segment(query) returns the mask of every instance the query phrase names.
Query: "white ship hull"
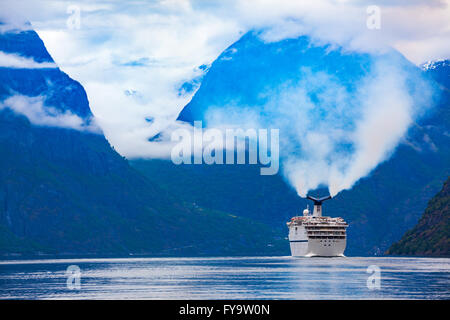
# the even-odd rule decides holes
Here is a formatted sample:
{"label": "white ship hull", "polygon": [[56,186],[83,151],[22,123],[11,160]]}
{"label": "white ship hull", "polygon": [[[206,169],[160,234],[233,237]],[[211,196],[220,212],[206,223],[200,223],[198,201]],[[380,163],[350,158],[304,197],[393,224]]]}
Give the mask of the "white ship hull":
{"label": "white ship hull", "polygon": [[323,240],[321,241],[318,239],[309,239],[311,240],[297,241],[290,241],[291,255],[295,257],[343,257],[346,246],[346,239],[339,239],[327,241]]}

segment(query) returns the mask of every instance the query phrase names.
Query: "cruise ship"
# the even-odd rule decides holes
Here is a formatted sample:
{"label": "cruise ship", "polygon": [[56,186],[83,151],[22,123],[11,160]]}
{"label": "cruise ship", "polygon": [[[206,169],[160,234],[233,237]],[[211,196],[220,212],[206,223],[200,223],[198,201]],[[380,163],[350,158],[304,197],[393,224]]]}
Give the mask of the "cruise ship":
{"label": "cruise ship", "polygon": [[346,246],[346,229],[349,225],[342,218],[338,217],[334,218],[330,217],[322,216],[322,202],[331,199],[331,196],[320,198],[315,198],[308,196],[306,197],[314,202],[314,209],[311,216],[308,206],[303,212],[303,216],[297,216],[292,218],[287,224],[289,231],[289,236],[291,255],[295,257],[343,257]]}

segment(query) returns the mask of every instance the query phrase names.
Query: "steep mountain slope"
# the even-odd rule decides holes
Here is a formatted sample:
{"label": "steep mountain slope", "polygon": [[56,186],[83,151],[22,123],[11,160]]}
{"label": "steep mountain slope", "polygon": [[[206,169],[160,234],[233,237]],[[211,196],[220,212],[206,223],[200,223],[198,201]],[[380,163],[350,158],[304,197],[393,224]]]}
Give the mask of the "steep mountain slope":
{"label": "steep mountain slope", "polygon": [[[390,51],[381,55],[373,55],[347,51],[342,48],[316,43],[306,35],[293,39],[286,39],[276,42],[266,42],[260,38],[260,32],[252,31],[242,36],[239,40],[226,49],[213,63],[202,80],[200,87],[192,99],[182,110],[177,119],[188,122],[201,120],[206,127],[212,119],[211,113],[218,109],[233,107],[253,112],[266,113],[270,111],[266,104],[275,95],[290,88],[302,83],[304,87],[306,100],[302,100],[304,105],[309,100],[316,105],[327,103],[331,105],[330,101],[337,102],[325,96],[331,92],[336,95],[342,95],[344,89],[350,96],[357,92],[361,83],[366,76],[374,73],[381,63],[400,66],[412,76],[420,71],[396,51]],[[329,91],[321,85],[320,80],[328,85],[337,87]],[[285,101],[278,108],[296,108]],[[290,103],[300,103],[295,100]],[[346,115],[341,114],[341,119]],[[306,83],[300,82],[306,79]],[[346,101],[347,105],[352,102]],[[296,98],[293,94],[291,98]]]}
{"label": "steep mountain slope", "polygon": [[[25,102],[25,111],[4,103],[12,97],[41,99],[43,112],[34,115],[53,118],[57,121],[59,115],[69,112],[83,121],[87,125],[93,120],[86,94],[82,86],[56,67],[36,68],[2,67],[0,71],[0,133],[0,255],[36,253],[120,255],[134,253],[161,255],[203,255],[258,254],[276,251],[287,244],[275,238],[270,229],[250,220],[184,203],[170,195],[129,166],[128,162],[111,148],[104,136],[97,131],[85,130],[76,130],[62,126],[47,126],[25,116],[31,106]],[[33,60],[37,63],[43,62],[54,63],[35,31],[13,31],[0,34],[0,51]]]}
{"label": "steep mountain slope", "polygon": [[450,88],[450,60],[438,60],[436,61],[430,61],[421,65],[421,68],[428,74],[444,87],[446,88]]}
{"label": "steep mountain slope", "polygon": [[[49,105],[61,112],[68,111],[89,121],[92,116],[88,103],[86,94],[80,83],[72,79],[66,74],[62,72],[56,67],[42,68],[1,68],[0,79],[1,84],[0,89],[0,100],[3,100],[12,95],[21,94],[27,96],[43,96],[45,104]],[[4,53],[17,56],[21,58],[31,59],[37,63],[43,63],[52,64],[53,60],[47,51],[42,41],[34,31],[22,32],[12,32],[0,33],[0,51]]]}
{"label": "steep mountain slope", "polygon": [[450,256],[450,177],[444,184],[442,190],[431,199],[423,215],[416,226],[405,234],[400,241],[393,244],[386,254],[397,255],[441,256]]}
{"label": "steep mountain slope", "polygon": [[[425,70],[426,74],[438,81],[440,88],[440,96],[434,109],[413,126],[392,157],[380,165],[367,177],[360,180],[351,190],[342,192],[332,201],[327,202],[324,209],[327,214],[343,217],[350,223],[346,255],[368,255],[381,254],[407,230],[416,223],[424,209],[429,198],[438,191],[443,181],[450,173],[450,142],[449,127],[450,97],[445,82],[439,82],[449,76],[434,77],[434,73],[447,72],[438,66],[432,74]],[[236,166],[219,165],[215,166],[182,165],[177,167],[168,161],[134,161],[132,164],[154,182],[171,190],[179,197],[205,207],[228,211],[238,216],[250,218],[272,227],[282,238],[288,234],[285,224],[288,218],[299,213],[306,206],[307,201],[298,197],[280,176],[260,176],[257,166],[244,165]],[[180,113],[179,119],[190,122],[197,120],[207,121],[205,116],[210,108],[219,108],[229,103],[234,105],[257,106],[263,104],[266,97],[257,93],[265,91],[266,86],[296,78],[301,64],[296,58],[303,58],[304,50],[298,50],[305,45],[305,38],[293,39],[267,45],[247,34],[218,57],[204,77],[201,85],[191,101]],[[368,61],[368,56],[348,54],[342,57],[322,57],[324,51],[314,48],[312,53],[306,57],[305,64],[311,64],[316,68],[345,73],[342,81],[351,89],[353,80],[365,72],[363,67]],[[314,194],[324,194],[326,190],[316,190]],[[169,187],[169,180],[178,182]],[[165,172],[161,177],[157,172]]]}

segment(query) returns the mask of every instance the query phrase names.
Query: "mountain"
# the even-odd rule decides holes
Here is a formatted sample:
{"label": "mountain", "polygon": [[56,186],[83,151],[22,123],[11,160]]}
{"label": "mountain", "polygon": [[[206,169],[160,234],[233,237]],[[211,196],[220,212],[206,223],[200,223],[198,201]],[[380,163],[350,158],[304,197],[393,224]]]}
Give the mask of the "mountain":
{"label": "mountain", "polygon": [[255,221],[189,203],[184,203],[155,184],[129,165],[128,161],[114,151],[99,129],[92,130],[95,126],[86,93],[81,85],[59,69],[56,65],[36,32],[15,30],[0,34],[0,52],[33,62],[26,67],[16,66],[0,67],[0,255],[23,254],[73,254],[118,255],[139,254],[162,255],[217,255],[262,254],[278,251],[287,244],[276,237],[271,229]]}
{"label": "mountain", "polygon": [[[114,151],[99,130],[90,130],[96,125],[83,87],[56,67],[42,68],[26,68],[1,67],[0,75],[0,255],[38,253],[116,255],[140,254],[159,255],[206,255],[289,254],[286,221],[305,207],[308,201],[298,197],[279,175],[261,177],[258,166],[244,165],[234,166],[176,165],[164,160],[142,160],[129,162]],[[434,110],[414,125],[403,142],[389,160],[383,163],[369,176],[359,181],[352,190],[342,192],[324,207],[325,213],[343,217],[349,222],[347,255],[366,255],[381,254],[405,232],[416,224],[431,197],[438,192],[450,171],[449,99],[448,72],[441,65],[422,71],[440,85],[441,96]],[[271,56],[280,52],[276,46],[301,46],[303,39],[274,43],[272,49],[265,52],[264,45],[248,35],[239,41],[240,50],[235,51],[232,46],[210,66],[190,104],[200,110],[216,96],[237,92],[264,84],[271,74],[261,69],[272,63]],[[32,31],[0,33],[0,51],[25,57],[39,63],[54,63],[37,34]],[[280,62],[280,73],[272,75],[284,80],[297,75],[289,67],[291,58]],[[42,115],[54,121],[70,116],[83,122],[74,129],[71,122],[47,124],[38,121]],[[220,66],[219,61],[230,63],[239,59],[257,62],[263,66],[241,63],[238,67]],[[265,98],[252,93],[245,103],[260,103]],[[361,73],[356,69],[348,73],[357,78]],[[14,108],[15,103],[24,103],[26,108]],[[247,43],[260,49],[245,50]],[[229,76],[232,70],[243,73]],[[365,56],[356,56],[363,64]],[[245,87],[238,83],[241,77]],[[318,189],[315,194],[326,192]]]}
{"label": "mountain", "polygon": [[[449,207],[450,195],[450,177],[445,182],[442,188],[429,202],[422,216],[417,224],[411,229],[406,232],[400,240],[396,242],[387,250],[386,254],[393,255],[443,256],[450,256],[450,236],[449,215],[450,211]],[[441,123],[446,124],[446,130],[450,121],[449,99],[450,85],[450,60],[439,60],[437,61],[430,61],[421,65],[422,69],[439,84],[442,90],[442,98],[441,100],[442,112],[437,113]],[[448,137],[448,130],[444,131]]]}
{"label": "mountain", "polygon": [[[388,161],[383,162],[368,176],[358,181],[352,189],[339,193],[335,198],[324,205],[325,214],[342,217],[349,223],[346,255],[380,255],[405,232],[416,224],[431,197],[438,191],[444,180],[450,174],[449,95],[448,87],[441,79],[448,79],[448,71],[439,66],[435,69],[422,71],[393,53],[416,73],[422,72],[439,86],[440,95],[434,108],[412,126],[405,138]],[[234,105],[257,106],[264,104],[266,96],[260,94],[268,86],[274,86],[285,81],[296,81],[300,75],[298,71],[302,64],[309,65],[314,68],[345,73],[342,82],[351,90],[354,80],[364,76],[366,65],[370,67],[370,57],[366,55],[334,52],[328,57],[326,48],[310,46],[307,38],[290,39],[268,44],[249,32],[222,53],[212,64],[191,101],[180,113],[179,119],[185,121],[202,120],[207,123],[206,115],[210,108],[219,108],[229,103]],[[246,165],[233,166],[221,165],[186,165],[174,166],[171,162],[155,160],[141,160],[130,163],[137,169],[144,173],[150,180],[188,202],[193,202],[203,207],[224,210],[238,216],[252,219],[270,227],[281,237],[287,236],[286,220],[300,213],[309,202],[298,197],[293,189],[287,185],[281,176],[260,176],[258,166]],[[316,190],[311,194],[324,195],[327,190]],[[289,254],[286,250],[279,254]]]}
{"label": "mountain", "polygon": [[394,255],[423,256],[450,256],[450,177],[444,184],[443,189],[430,200],[426,209],[423,215],[416,226],[410,230],[397,242],[392,245],[387,252],[387,254]]}
{"label": "mountain", "polygon": [[445,88],[450,88],[450,60],[442,59],[441,60],[431,61],[429,61],[421,65],[422,70],[423,70],[433,78]]}
{"label": "mountain", "polygon": [[[316,104],[325,103],[331,99],[324,96],[328,91],[310,75],[315,74],[320,81],[326,81],[325,85],[340,86],[333,93],[337,95],[341,94],[344,88],[350,95],[356,93],[365,77],[374,72],[381,62],[395,63],[411,76],[420,73],[419,69],[412,64],[396,51],[392,50],[384,54],[374,55],[363,53],[346,51],[342,48],[326,44],[318,44],[307,36],[273,42],[265,42],[260,31],[250,31],[243,36],[220,54],[218,58],[213,62],[203,77],[199,88],[191,100],[182,110],[178,116],[178,120],[193,123],[194,120],[201,120],[206,127],[210,124],[212,111],[229,107],[245,109],[263,114],[270,111],[267,105],[273,95],[302,83],[306,92],[306,98]],[[284,102],[285,108],[288,103]]]}
{"label": "mountain", "polygon": [[[0,102],[15,94],[20,94],[31,97],[44,96],[46,104],[53,107],[61,112],[68,111],[83,118],[88,122],[92,116],[88,103],[86,94],[80,83],[72,79],[56,67],[38,69],[30,68],[1,68],[0,79],[2,85],[0,87]],[[0,33],[0,51],[4,53],[33,60],[37,63],[54,63],[54,62],[36,32],[32,31],[24,32],[12,31],[10,32]]]}

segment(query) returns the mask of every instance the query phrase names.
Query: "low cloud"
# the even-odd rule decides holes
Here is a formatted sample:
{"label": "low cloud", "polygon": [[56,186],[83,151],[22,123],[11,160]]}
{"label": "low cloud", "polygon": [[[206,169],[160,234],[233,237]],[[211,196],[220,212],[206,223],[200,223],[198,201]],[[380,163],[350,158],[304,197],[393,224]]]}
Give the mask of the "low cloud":
{"label": "low cloud", "polygon": [[[122,2],[109,0],[80,0],[75,2],[51,0],[25,0],[21,1],[0,1],[0,19],[19,28],[22,21],[30,21],[44,42],[48,50],[60,68],[82,84],[87,92],[92,110],[110,143],[123,155],[129,157],[167,157],[168,146],[163,142],[149,141],[161,131],[171,130],[180,111],[189,102],[195,91],[180,95],[180,86],[199,76],[198,66],[211,64],[220,53],[251,29],[265,29],[265,41],[275,41],[307,34],[320,43],[330,43],[338,45],[349,51],[382,51],[389,47],[397,48],[410,60],[417,64],[428,60],[450,57],[449,1],[431,0],[396,1],[330,0],[304,1],[280,0],[243,0],[215,1],[179,0]],[[366,22],[368,17],[367,8],[371,5],[379,5],[381,14],[381,28],[377,30],[367,29]],[[66,25],[70,15],[68,9],[73,4],[80,9],[80,29],[71,29]],[[23,28],[30,28],[22,23]]]}
{"label": "low cloud", "polygon": [[0,51],[0,67],[8,68],[21,69],[40,69],[57,68],[57,65],[55,63],[47,62],[36,62],[34,59],[25,57],[15,54],[7,53]]}
{"label": "low cloud", "polygon": [[101,132],[98,126],[93,122],[85,120],[69,111],[61,111],[53,107],[47,106],[44,104],[45,98],[41,96],[35,97],[31,97],[20,95],[14,95],[0,102],[0,110],[8,108],[18,114],[25,116],[33,124],[39,126],[44,126],[66,128],[82,131],[87,131],[97,133]]}

